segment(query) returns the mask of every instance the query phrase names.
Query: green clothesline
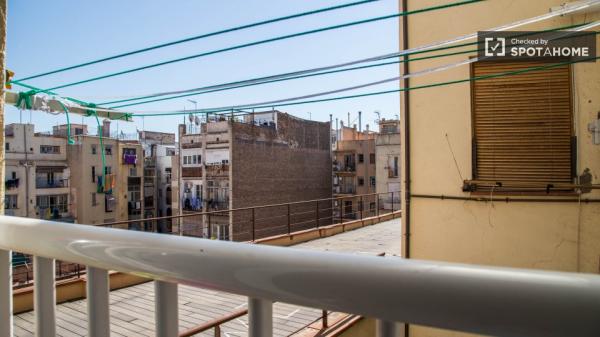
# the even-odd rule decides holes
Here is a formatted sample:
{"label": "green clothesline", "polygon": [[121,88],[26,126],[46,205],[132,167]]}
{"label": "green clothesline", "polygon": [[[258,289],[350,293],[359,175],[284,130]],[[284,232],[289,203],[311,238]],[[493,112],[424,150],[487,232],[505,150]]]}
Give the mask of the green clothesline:
{"label": "green clothesline", "polygon": [[279,22],[310,15],[327,12],[373,2],[378,0],[364,0],[318,9],[266,20],[213,32],[203,34],[182,39],[156,45],[144,48],[99,59],[87,62],[42,73],[19,79],[16,81],[23,81],[50,75],[96,64],[107,61],[129,56],[154,50],[166,47],[188,42],[214,36],[232,32],[245,29],[257,27],[263,25]]}
{"label": "green clothesline", "polygon": [[[412,52],[401,55],[406,57],[398,61],[388,62],[370,65],[347,68],[336,70],[297,75],[288,77],[278,78],[292,73],[287,73],[226,83],[218,84],[196,89],[192,92],[158,99],[153,99],[135,103],[110,106],[110,108],[120,108],[186,97],[227,90],[289,80],[330,74],[356,70],[394,64],[451,56],[469,53],[478,51],[479,49],[464,51],[441,54],[417,58],[406,58],[408,56],[444,50],[459,48],[468,46],[477,45],[478,41],[460,44]],[[100,103],[101,105],[105,105],[130,102],[150,98],[165,96],[164,94],[154,94]],[[547,32],[580,27],[585,24],[576,24],[540,31],[541,32]],[[540,32],[515,34],[514,37],[524,36],[538,33]],[[226,87],[215,89],[209,89],[213,87],[220,87],[225,85]],[[399,56],[395,55],[388,58],[398,58]],[[276,76],[276,79],[268,80],[268,79]]]}
{"label": "green clothesline", "polygon": [[[495,74],[486,75],[471,77],[465,79],[434,83],[426,85],[382,91],[362,94],[320,99],[269,105],[243,106],[210,110],[210,109],[198,111],[194,112],[201,113],[207,113],[216,114],[230,111],[233,109],[256,109],[298,105],[325,102],[364,97],[395,93],[444,86],[461,83],[470,82],[494,78],[516,75],[541,70],[554,68],[566,65],[595,60],[600,59],[600,57],[594,57],[576,61],[570,61],[547,65],[527,68],[515,71],[504,72]],[[132,114],[135,117],[166,116],[188,114],[191,112],[179,112],[159,113],[148,113]]]}
{"label": "green clothesline", "polygon": [[443,5],[433,6],[415,10],[399,12],[399,13],[383,16],[336,25],[329,26],[317,29],[277,37],[238,45],[230,47],[179,58],[121,71],[61,85],[46,89],[49,90],[54,90],[73,86],[113,77],[170,64],[193,59],[225,52],[287,39],[333,30],[368,23],[416,14],[431,11],[470,4],[486,0],[464,0]]}

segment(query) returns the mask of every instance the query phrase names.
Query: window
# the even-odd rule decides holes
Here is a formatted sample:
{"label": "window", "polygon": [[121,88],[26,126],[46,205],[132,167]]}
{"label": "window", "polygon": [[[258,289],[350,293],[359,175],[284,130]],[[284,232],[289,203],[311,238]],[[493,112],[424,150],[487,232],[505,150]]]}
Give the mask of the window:
{"label": "window", "polygon": [[364,163],[364,154],[360,154],[359,153],[358,158],[359,163]]}
{"label": "window", "polygon": [[372,186],[376,186],[376,178],[373,176],[371,176],[370,179],[370,185]]}
{"label": "window", "polygon": [[196,155],[191,156],[193,157],[193,164],[197,164],[197,159],[198,159]]}
{"label": "window", "polygon": [[105,155],[112,155],[112,145],[105,145]]}
{"label": "window", "polygon": [[96,181],[96,169],[94,165],[93,167],[92,165],[91,170],[92,183],[95,183]]}
{"label": "window", "polygon": [[111,194],[105,194],[105,212],[113,212],[116,206],[116,198]]}
{"label": "window", "polygon": [[97,206],[97,193],[91,193],[91,205],[92,207]]}
{"label": "window", "polygon": [[360,186],[364,186],[364,178],[362,177],[358,177],[358,185]]}
{"label": "window", "polygon": [[10,143],[6,142],[5,145],[5,151],[9,151],[10,149]]}
{"label": "window", "polygon": [[14,171],[13,170],[11,174],[12,180],[18,179],[16,177],[16,172]]}
{"label": "window", "polygon": [[91,144],[91,154],[95,155],[96,153],[97,155],[97,145],[95,144]]}
{"label": "window", "polygon": [[110,166],[105,166],[105,172],[103,173],[108,174],[112,174],[112,167]]}
{"label": "window", "polygon": [[59,154],[60,152],[60,146],[46,145],[40,145],[40,153],[49,154]]}
{"label": "window", "polygon": [[83,135],[83,128],[75,128],[74,131],[75,135]]}
{"label": "window", "polygon": [[394,157],[393,171],[394,177],[398,177],[399,165],[398,157]]}
{"label": "window", "polygon": [[370,159],[369,160],[370,164],[375,164],[376,162],[376,160],[375,153],[371,153],[370,155]]}
{"label": "window", "polygon": [[[574,136],[572,111],[571,72],[569,64],[503,78],[492,78],[471,82],[472,90],[472,147],[473,169],[472,176],[476,180],[502,183],[502,191],[518,190],[514,184],[511,188],[510,182],[535,183],[544,186],[555,183],[571,183],[576,172],[574,151],[576,142]],[[472,65],[473,76],[512,71],[545,65],[540,62],[477,62]],[[466,186],[471,191],[475,189],[485,190],[486,186]]]}
{"label": "window", "polygon": [[136,155],[136,149],[134,148],[124,148],[123,151],[123,155]]}
{"label": "window", "polygon": [[188,156],[184,156],[183,159],[184,163],[183,161],[184,164],[188,164]]}
{"label": "window", "polygon": [[166,151],[166,156],[174,156],[175,154],[175,149],[173,148],[167,148]]}
{"label": "window", "polygon": [[5,195],[4,202],[4,208],[7,209],[15,209],[19,208],[17,206],[18,195]]}
{"label": "window", "polygon": [[138,176],[137,175],[137,168],[133,167],[131,168],[130,168],[129,172],[129,176],[134,177]]}
{"label": "window", "polygon": [[201,164],[201,155],[197,155],[198,160],[197,158],[198,164]]}
{"label": "window", "polygon": [[51,212],[51,214],[58,213],[64,213],[68,212],[68,198],[66,194],[62,194],[60,195],[45,195],[36,197],[36,204],[39,209],[40,214],[44,214],[41,212]]}

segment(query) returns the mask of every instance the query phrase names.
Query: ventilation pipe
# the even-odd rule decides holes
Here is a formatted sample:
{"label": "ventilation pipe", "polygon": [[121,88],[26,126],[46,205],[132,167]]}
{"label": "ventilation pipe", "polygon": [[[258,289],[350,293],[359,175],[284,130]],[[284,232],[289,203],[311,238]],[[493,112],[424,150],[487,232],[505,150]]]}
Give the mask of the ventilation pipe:
{"label": "ventilation pipe", "polygon": [[362,111],[358,111],[358,122],[359,132],[362,132]]}

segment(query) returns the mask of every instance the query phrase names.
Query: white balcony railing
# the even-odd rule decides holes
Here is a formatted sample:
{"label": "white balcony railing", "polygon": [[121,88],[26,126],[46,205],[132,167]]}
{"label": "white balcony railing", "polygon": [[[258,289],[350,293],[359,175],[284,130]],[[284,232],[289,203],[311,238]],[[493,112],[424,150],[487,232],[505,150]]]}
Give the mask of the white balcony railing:
{"label": "white balcony railing", "polygon": [[600,336],[600,275],[536,271],[342,254],[172,236],[6,216],[0,216],[0,336],[10,336],[12,324],[12,292],[10,250],[34,255],[36,336],[54,336],[56,330],[54,259],[88,265],[87,296],[90,336],[109,336],[109,306],[108,269],[155,278],[156,336],[178,336],[177,287],[179,283],[248,296],[249,320],[249,336],[272,336],[272,303],[276,301],[377,318],[381,336],[394,336],[394,322],[404,322],[475,333],[509,336]]}

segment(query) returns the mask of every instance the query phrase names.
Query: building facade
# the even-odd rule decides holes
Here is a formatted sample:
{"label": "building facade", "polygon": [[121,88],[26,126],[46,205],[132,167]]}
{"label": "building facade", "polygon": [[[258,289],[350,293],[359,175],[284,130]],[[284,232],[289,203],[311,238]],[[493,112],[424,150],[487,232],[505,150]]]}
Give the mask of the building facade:
{"label": "building facade", "polygon": [[376,160],[375,145],[376,133],[368,130],[362,132],[353,127],[348,127],[341,123],[341,127],[338,132],[339,136],[336,143],[336,147],[333,151],[333,196],[338,198],[334,216],[337,219],[351,220],[369,216],[375,214],[377,206],[376,195],[360,197],[355,196],[376,193]]}
{"label": "building facade", "polygon": [[[144,158],[144,218],[155,217],[169,216],[173,215],[172,206],[172,201],[173,195],[171,183],[172,161],[172,157],[176,155],[178,151],[178,147],[175,141],[175,134],[150,131],[139,131],[139,141],[143,148]],[[172,222],[160,220],[159,223],[159,231],[171,231]]]}
{"label": "building facade", "polygon": [[49,134],[35,133],[33,124],[10,124],[5,127],[5,162],[6,168],[5,187],[6,191],[4,205],[6,215],[73,222],[73,211],[71,206],[70,187],[71,172],[67,159],[67,142],[65,138]]}
{"label": "building facade", "polygon": [[[323,123],[303,120],[278,111],[264,112],[234,118],[221,116],[209,118],[199,125],[197,133],[189,134],[186,125],[179,125],[180,152],[178,172],[173,174],[178,176],[177,188],[179,200],[173,199],[173,208],[178,207],[182,214],[191,214],[204,210],[213,211],[331,197],[330,146],[328,123]],[[220,239],[241,241],[252,239],[250,212],[214,213],[209,217],[193,216],[181,219],[183,230],[196,235]],[[278,223],[265,220],[255,224],[262,237],[282,232],[274,229]],[[275,219],[282,210],[262,209],[255,215],[255,219]]]}
{"label": "building facade", "polygon": [[[600,273],[599,191],[585,185],[597,184],[600,170],[600,146],[595,144],[588,126],[597,122],[600,109],[600,62],[585,62],[531,72],[527,74],[494,78],[401,92],[402,122],[402,172],[403,248],[405,257],[487,265],[591,273]],[[412,16],[400,23],[401,49],[408,49],[541,15],[565,3],[557,0],[523,1],[512,7],[504,1],[493,0]],[[401,85],[411,87],[535,67],[549,63],[481,61],[425,76],[411,78]],[[520,30],[543,30],[600,19],[598,10],[544,20],[525,26]],[[417,62],[402,66],[403,73],[411,73],[442,65],[468,60],[474,54],[463,54]],[[400,1],[401,10],[410,10],[447,3],[439,0]],[[411,325],[410,336],[446,336],[461,335]]]}
{"label": "building facade", "polygon": [[[7,214],[25,217],[59,220],[87,224],[96,224],[140,218],[142,213],[141,167],[137,162],[137,154],[141,153],[141,147],[138,142],[122,141],[107,137],[102,139],[104,147],[104,165],[102,159],[100,137],[88,135],[86,124],[70,124],[71,143],[69,145],[67,124],[53,127],[52,133],[35,133],[33,124],[11,124],[6,127],[5,132],[7,140],[5,146],[7,153],[6,165],[8,174],[5,180],[6,191],[5,206]],[[105,121],[103,128],[105,136],[110,134],[110,121]]]}
{"label": "building facade", "polygon": [[105,120],[101,131],[103,135],[102,139],[97,135],[93,136],[85,133],[72,136],[74,144],[68,146],[67,158],[71,173],[71,192],[73,213],[78,223],[87,224],[100,224],[109,222],[140,219],[143,215],[142,162],[141,158],[142,148],[138,141],[133,140],[129,141],[110,138],[110,121]]}
{"label": "building facade", "polygon": [[387,120],[383,119],[379,121],[380,131],[375,140],[376,166],[376,191],[378,194],[380,209],[389,210],[395,210],[400,209],[401,178],[400,173],[401,152],[400,149],[401,140],[400,131],[400,120]]}

